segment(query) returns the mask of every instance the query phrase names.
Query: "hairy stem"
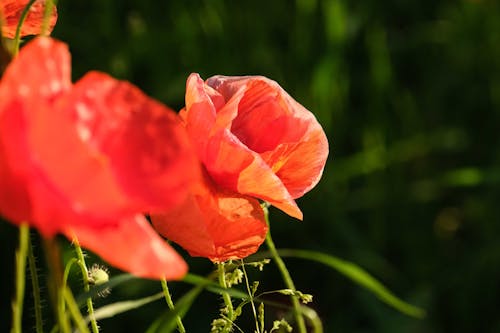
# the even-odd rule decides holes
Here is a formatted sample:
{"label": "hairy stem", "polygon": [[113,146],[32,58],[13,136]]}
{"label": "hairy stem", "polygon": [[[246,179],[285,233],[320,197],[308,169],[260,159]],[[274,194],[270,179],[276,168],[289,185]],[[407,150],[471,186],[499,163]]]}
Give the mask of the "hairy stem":
{"label": "hairy stem", "polygon": [[[169,308],[172,312],[175,308],[167,283],[165,279],[161,280],[162,287],[166,302]],[[178,329],[180,333],[186,333],[186,331],[181,318],[179,315],[176,315],[176,321]]]}
{"label": "hairy stem", "polygon": [[[82,250],[79,244],[77,239],[75,237],[74,242],[74,247],[77,254],[78,264],[81,270],[84,288],[85,293],[86,292],[90,291],[89,277],[84,255]],[[91,296],[86,300],[87,308],[93,333],[99,333],[99,329],[94,314],[94,310]]]}
{"label": "hairy stem", "polygon": [[64,300],[68,307],[69,311],[75,322],[77,326],[80,333],[90,333],[83,317],[82,316],[80,311],[71,291],[68,287],[63,288],[61,291]]}
{"label": "hairy stem", "polygon": [[31,278],[33,293],[34,305],[35,309],[36,331],[38,333],[43,333],[43,322],[41,309],[42,309],[40,294],[40,290],[37,271],[36,263],[36,259],[34,254],[33,245],[31,239],[28,243],[29,250],[28,259],[29,267]]}
{"label": "hairy stem", "polygon": [[11,333],[22,333],[22,320],[23,306],[25,287],[26,259],[28,250],[29,236],[29,225],[22,223],[19,228],[19,245],[16,251],[16,282],[15,297],[12,303],[12,324]]}
{"label": "hairy stem", "polygon": [[65,311],[64,310],[64,295],[62,285],[62,271],[60,254],[57,242],[55,238],[44,238],[42,243],[46,257],[48,267],[49,267],[49,281],[48,285],[51,298],[55,311],[56,311],[60,332],[65,333],[70,333],[70,325]]}

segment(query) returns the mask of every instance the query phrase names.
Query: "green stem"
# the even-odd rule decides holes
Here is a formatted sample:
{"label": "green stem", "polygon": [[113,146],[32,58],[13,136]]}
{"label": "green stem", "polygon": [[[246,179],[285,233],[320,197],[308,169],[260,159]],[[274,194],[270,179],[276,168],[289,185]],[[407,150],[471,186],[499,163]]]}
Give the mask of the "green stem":
{"label": "green stem", "polygon": [[[78,264],[78,260],[75,258],[71,258],[67,263],[65,266],[63,276],[62,286],[63,290],[67,287],[67,282],[71,268],[73,264]],[[59,305],[60,307],[62,312],[65,312],[66,304],[67,303],[63,302]]]}
{"label": "green stem", "polygon": [[[167,283],[165,279],[162,279],[161,282],[164,295],[169,309],[173,311],[175,308]],[[181,318],[179,315],[176,315],[176,320],[178,329],[180,333],[186,333],[186,331]]]}
{"label": "green stem", "polygon": [[[223,300],[227,308],[227,316],[231,322],[233,322],[235,318],[234,317],[234,310],[232,302],[230,295],[226,292],[222,292],[222,294]],[[228,287],[226,280],[225,268],[225,264],[223,263],[219,263],[217,264],[218,270],[218,277],[219,283],[222,288],[227,289]]]}
{"label": "green stem", "polygon": [[[83,252],[79,244],[77,239],[74,239],[74,246],[76,251],[79,264],[82,274],[84,289],[85,293],[86,292],[90,291],[90,288],[88,272]],[[93,298],[89,297],[86,302],[87,302],[87,307],[93,333],[99,333],[99,329],[94,314],[92,299]]]}
{"label": "green stem", "polygon": [[90,333],[86,324],[85,325],[85,320],[82,316],[73,296],[69,288],[65,287],[62,291],[63,297],[65,302],[68,306],[69,311],[73,318],[77,326],[80,333]]}
{"label": "green stem", "polygon": [[50,19],[52,14],[53,8],[55,5],[55,0],[48,0],[45,2],[44,15],[44,16],[42,24],[41,35],[44,36],[48,36],[49,32],[48,34],[50,23]]}
{"label": "green stem", "polygon": [[[273,258],[281,274],[286,286],[291,290],[296,291],[295,285],[285,264],[281,257],[279,255],[275,245],[272,238],[270,230],[269,215],[267,207],[263,207],[265,219],[269,229],[266,238],[266,243]],[[294,296],[290,296],[293,307],[294,317],[297,324],[299,333],[307,333],[305,322],[303,317],[299,300]]]}
{"label": "green stem", "polygon": [[49,290],[57,316],[59,328],[62,333],[70,333],[70,325],[64,307],[64,290],[62,287],[62,272],[59,248],[55,238],[44,238],[43,243],[44,251],[46,256],[47,264],[49,268],[49,281],[53,282],[48,284]]}
{"label": "green stem", "polygon": [[35,309],[36,331],[38,333],[43,333],[43,324],[41,308],[42,309],[40,294],[40,290],[36,265],[36,259],[34,255],[33,246],[31,240],[28,244],[29,250],[28,259],[29,267],[31,278],[33,293],[34,305]]}
{"label": "green stem", "polygon": [[22,319],[25,285],[26,259],[28,250],[29,236],[29,228],[27,224],[24,223],[19,226],[19,245],[16,254],[16,290],[15,297],[12,303],[12,324],[11,333],[22,333]]}
{"label": "green stem", "polygon": [[20,45],[21,31],[22,26],[28,14],[31,7],[36,0],[30,0],[28,4],[26,5],[21,14],[18,24],[16,28],[16,31],[14,39],[14,56],[18,55]]}

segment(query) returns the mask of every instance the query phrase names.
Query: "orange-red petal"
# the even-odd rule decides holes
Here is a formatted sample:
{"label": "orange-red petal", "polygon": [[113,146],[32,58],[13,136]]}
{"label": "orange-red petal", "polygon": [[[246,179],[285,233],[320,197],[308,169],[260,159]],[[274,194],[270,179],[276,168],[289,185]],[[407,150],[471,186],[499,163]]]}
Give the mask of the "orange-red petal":
{"label": "orange-red petal", "polygon": [[[177,116],[172,110],[150,98],[130,83],[116,80],[105,74],[96,72],[90,72],[77,82],[70,93],[66,96],[62,106],[64,112],[69,114],[76,125],[80,140],[88,147],[87,157],[101,156],[99,163],[109,169],[120,190],[143,210],[152,211],[163,210],[183,200],[192,182],[199,177],[199,168],[186,131]],[[127,206],[136,210],[140,208],[128,203]]]}
{"label": "orange-red petal", "polygon": [[[52,111],[50,102],[71,88],[70,75],[69,54],[66,46],[61,43],[55,43],[46,38],[40,38],[29,43],[7,68],[0,82],[0,162],[1,166],[0,189],[0,208],[3,214],[14,221],[29,221],[37,225],[43,234],[52,234],[56,232],[56,225],[48,219],[53,214],[48,207],[44,212],[37,209],[37,205],[43,208],[44,202],[52,200],[53,196],[42,193],[38,195],[38,190],[46,185],[50,187],[36,165],[39,157],[31,151],[29,134],[32,122],[40,113]],[[59,129],[56,124],[51,132],[56,133]]]}
{"label": "orange-red petal", "polygon": [[47,104],[51,103],[60,96],[70,90],[72,86],[71,79],[71,58],[67,45],[46,37],[38,37],[25,45],[19,54],[9,65],[1,78],[0,95],[0,106],[4,103],[14,100],[21,100],[25,103],[34,103],[34,106],[38,106],[40,102]]}
{"label": "orange-red petal", "polygon": [[187,273],[187,266],[182,257],[173,250],[152,228],[141,214],[127,219],[123,219],[116,224],[100,223],[103,227],[96,229],[83,223],[65,228],[64,233],[70,239],[77,239],[80,245],[96,253],[113,266],[140,277],[155,279],[165,278],[169,280],[182,278]]}
{"label": "orange-red petal", "polygon": [[152,219],[154,227],[159,233],[182,246],[192,255],[206,257],[215,262],[221,262],[231,259],[239,259],[255,253],[264,240],[267,230],[262,208],[257,200],[219,188],[206,177],[204,181],[188,198],[182,205],[163,214],[152,214]]}
{"label": "orange-red petal", "polygon": [[223,97],[205,84],[198,74],[192,74],[187,78],[186,89],[186,94],[185,98],[186,108],[180,111],[180,115],[183,120],[194,146],[197,149],[198,155],[202,160],[205,153],[207,140],[215,124],[216,118],[216,109],[224,104]]}
{"label": "orange-red petal", "polygon": [[232,98],[239,100],[237,108],[232,107],[232,112],[236,112],[230,125],[231,132],[243,143],[253,151],[258,153],[280,179],[292,198],[298,198],[315,186],[321,177],[328,154],[328,142],[324,132],[314,115],[298,103],[275,82],[264,77],[257,76],[239,77],[215,76],[208,79],[206,83],[223,95],[230,105]]}
{"label": "orange-red petal", "polygon": [[[0,22],[2,25],[2,34],[8,38],[14,38],[21,15],[24,9],[30,0],[0,0]],[[41,33],[44,18],[45,0],[37,0],[31,7],[20,31],[21,37],[29,35],[36,35]],[[57,20],[57,10],[54,5],[49,20],[48,30],[49,34],[53,29]]]}
{"label": "orange-red petal", "polygon": [[250,150],[235,137],[232,133],[227,130],[223,130],[209,138],[206,150],[207,156],[204,162],[208,171],[217,184],[233,191],[267,201],[291,216],[302,220],[302,213],[282,182],[260,156],[259,154]]}

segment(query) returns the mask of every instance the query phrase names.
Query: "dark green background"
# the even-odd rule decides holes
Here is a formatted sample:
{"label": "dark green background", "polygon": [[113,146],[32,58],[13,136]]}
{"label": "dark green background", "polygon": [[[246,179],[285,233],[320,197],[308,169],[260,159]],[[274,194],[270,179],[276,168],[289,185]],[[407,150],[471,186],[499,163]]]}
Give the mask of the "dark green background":
{"label": "dark green background", "polygon": [[[361,265],[401,297],[426,309],[429,315],[423,320],[409,318],[389,308],[336,272],[306,261],[287,260],[299,290],[314,294],[314,307],[323,320],[326,332],[500,332],[500,224],[498,211],[500,194],[499,144],[500,114],[500,4],[496,1],[390,1],[300,0],[204,1],[60,0],[59,19],[53,35],[69,44],[73,57],[73,72],[75,80],[90,70],[101,70],[134,83],[150,95],[177,109],[182,108],[186,77],[193,71],[205,78],[217,74],[235,75],[260,74],[276,80],[293,96],[317,116],[329,138],[331,153],[321,184],[298,202],[304,212],[304,222],[294,221],[274,209],[271,213],[273,233],[278,246],[318,250],[336,255]],[[162,301],[101,322],[103,332],[141,332],[167,308]],[[0,226],[3,273],[1,322],[9,322],[16,229],[3,222]],[[208,332],[210,320],[217,315],[219,297],[205,292],[184,320],[189,332]],[[116,289],[102,304],[122,299],[143,297],[161,290],[157,282],[136,281]],[[262,291],[284,287],[273,266],[268,266],[263,273],[252,276],[262,282]],[[205,274],[212,268],[205,259],[187,259],[194,273]],[[31,298],[26,297],[26,332],[33,327]],[[176,298],[188,288],[187,284],[173,283],[171,287]],[[239,323],[251,333],[252,326],[243,319]],[[269,310],[268,320],[281,314]]]}

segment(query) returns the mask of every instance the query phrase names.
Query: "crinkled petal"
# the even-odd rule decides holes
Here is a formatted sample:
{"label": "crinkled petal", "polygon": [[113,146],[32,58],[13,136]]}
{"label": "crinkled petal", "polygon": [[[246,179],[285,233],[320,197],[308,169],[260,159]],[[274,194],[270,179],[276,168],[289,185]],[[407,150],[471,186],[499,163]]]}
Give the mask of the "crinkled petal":
{"label": "crinkled petal", "polygon": [[141,214],[127,219],[123,219],[117,224],[100,223],[102,227],[97,230],[84,224],[80,224],[66,228],[64,232],[69,239],[77,239],[80,245],[94,252],[113,266],[142,278],[160,279],[164,278],[171,280],[181,279],[187,273],[187,266],[181,256],[156,233]]}
{"label": "crinkled petal", "polygon": [[191,194],[183,204],[163,214],[155,214],[151,216],[155,229],[164,236],[182,246],[193,256],[207,257],[215,262],[223,262],[230,259],[239,259],[255,253],[264,240],[267,230],[262,208],[257,200],[221,189],[212,184],[207,176],[204,183]]}
{"label": "crinkled petal", "polygon": [[257,76],[237,77],[215,76],[208,79],[207,83],[222,94],[228,101],[228,105],[235,97],[239,102],[237,108],[237,114],[233,119],[230,125],[231,132],[250,149],[258,153],[282,181],[292,198],[298,198],[315,186],[321,177],[328,154],[328,142],[324,132],[314,115],[298,103],[275,82],[264,77]]}
{"label": "crinkled petal", "polygon": [[216,183],[224,187],[239,193],[255,197],[266,201],[290,215],[298,219],[302,219],[302,213],[282,182],[265,162],[260,155],[252,151],[238,140],[233,134],[226,130],[218,133],[210,138],[207,147],[207,158],[205,161],[205,165],[210,175]]}
{"label": "crinkled petal", "polygon": [[[268,165],[254,148],[239,138],[231,126],[235,119],[239,114],[240,105],[245,97],[245,89],[240,86],[229,91],[222,90],[220,95],[202,81],[197,74],[192,74],[188,80],[186,96],[186,108],[183,114],[187,129],[202,161],[210,175],[219,185],[233,191],[265,200],[294,217],[302,220],[302,213],[281,180],[275,174],[272,168]],[[252,122],[249,126],[259,129],[263,122]],[[269,135],[261,130],[260,134]],[[228,100],[224,105],[223,100]],[[266,118],[261,116],[261,120]]]}
{"label": "crinkled petal", "polygon": [[294,198],[298,198],[311,189],[318,183],[322,175],[326,161],[329,152],[328,143],[325,135],[321,128],[318,130],[311,130],[298,143],[284,143],[279,145],[271,152],[266,152],[260,155],[271,166],[285,186],[290,194]]}
{"label": "crinkled petal", "polygon": [[[25,7],[29,2],[31,0],[0,0],[0,14],[3,18],[2,34],[8,38],[14,38],[21,15]],[[37,0],[31,7],[20,31],[21,37],[29,35],[36,35],[41,33],[44,18],[45,0]],[[50,33],[53,29],[57,20],[57,10],[54,5],[49,20],[48,32]]]}
{"label": "crinkled petal", "polygon": [[186,85],[186,108],[182,110],[180,114],[183,119],[193,145],[195,146],[200,157],[204,156],[205,152],[207,139],[211,132],[216,120],[216,109],[224,104],[224,100],[222,96],[205,84],[198,74],[191,74],[188,79]]}

